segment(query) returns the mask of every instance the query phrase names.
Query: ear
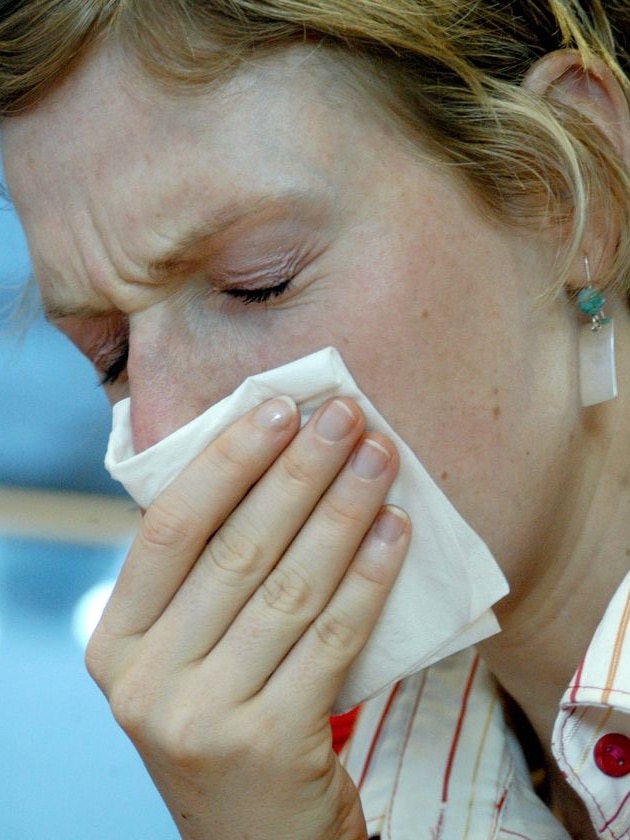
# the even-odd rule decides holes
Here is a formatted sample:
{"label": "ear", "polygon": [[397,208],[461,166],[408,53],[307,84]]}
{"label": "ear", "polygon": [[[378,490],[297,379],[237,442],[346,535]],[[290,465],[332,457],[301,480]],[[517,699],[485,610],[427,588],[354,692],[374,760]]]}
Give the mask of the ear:
{"label": "ear", "polygon": [[[559,50],[545,56],[532,67],[523,81],[524,88],[540,96],[556,101],[581,113],[607,138],[617,153],[630,169],[630,108],[627,95],[611,69],[602,59],[595,57],[587,62],[577,50]],[[588,256],[595,278],[608,262],[617,246],[617,233],[593,217],[590,232],[584,244],[584,253]],[[586,284],[584,265],[582,261],[571,274],[577,288]],[[594,208],[594,217],[598,215]]]}
{"label": "ear", "polygon": [[523,81],[523,87],[539,95],[559,102],[580,112],[607,137],[617,152],[630,168],[630,107],[627,96],[611,69],[602,59],[595,57],[587,63],[577,50],[561,50],[546,55],[531,68]]}

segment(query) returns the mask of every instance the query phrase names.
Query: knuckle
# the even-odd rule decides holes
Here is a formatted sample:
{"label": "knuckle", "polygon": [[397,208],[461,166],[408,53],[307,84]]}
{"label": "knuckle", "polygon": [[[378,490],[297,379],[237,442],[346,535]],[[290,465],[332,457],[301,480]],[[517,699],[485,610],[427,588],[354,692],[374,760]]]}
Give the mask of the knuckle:
{"label": "knuckle", "polygon": [[358,640],[358,634],[349,617],[333,611],[329,608],[320,615],[312,626],[320,641],[328,650],[338,654],[344,654],[355,650]]}
{"label": "knuckle", "polygon": [[224,716],[211,714],[207,708],[201,715],[194,704],[179,704],[160,725],[158,736],[160,750],[168,757],[169,763],[173,766],[190,770],[203,766],[206,771],[217,765],[224,772],[229,765],[238,765],[251,760],[252,747],[245,727],[236,725],[234,719],[226,721]]}
{"label": "knuckle", "polygon": [[197,715],[187,714],[181,710],[177,713],[170,715],[168,719],[160,728],[160,748],[168,758],[171,765],[181,768],[192,768],[207,761],[211,752],[206,741],[202,736]]}
{"label": "knuckle", "polygon": [[281,457],[278,462],[282,469],[288,482],[292,484],[296,490],[309,487],[314,479],[307,466],[300,461],[292,452],[286,452]]}
{"label": "knuckle", "polygon": [[306,579],[296,570],[290,570],[278,567],[272,573],[262,584],[262,596],[267,606],[271,609],[287,615],[297,615],[302,614],[311,600],[312,588]]}
{"label": "knuckle", "polygon": [[171,549],[184,543],[189,542],[191,534],[191,523],[186,521],[180,513],[156,501],[148,509],[143,519],[140,534],[142,540],[147,547],[154,549]]}
{"label": "knuckle", "polygon": [[366,526],[365,519],[365,515],[361,506],[356,500],[334,498],[334,496],[325,496],[321,502],[321,510],[328,522],[337,527],[344,529],[355,528],[360,525],[365,531]]}
{"label": "knuckle", "polygon": [[255,540],[233,524],[228,521],[222,527],[211,539],[204,553],[204,562],[210,564],[214,576],[218,576],[222,582],[237,585],[247,582],[253,577],[260,568],[263,558],[263,549]]}
{"label": "knuckle", "polygon": [[221,436],[214,441],[212,449],[213,457],[211,462],[208,466],[214,472],[218,471],[228,480],[233,480],[242,477],[244,468],[248,465],[249,459],[248,453],[243,446],[238,444],[233,435],[227,435]]}
{"label": "knuckle", "polygon": [[109,674],[104,692],[107,697],[114,719],[128,736],[137,744],[145,741],[153,717],[158,704],[161,680],[157,677],[158,670],[155,657],[146,647],[143,639],[138,638],[117,657],[117,662],[112,661],[106,666]]}
{"label": "knuckle", "polygon": [[192,702],[185,689],[162,679],[157,679],[149,657],[132,664],[116,681],[109,695],[109,703],[116,722],[140,751],[160,755],[174,768],[193,770],[203,766],[209,767],[218,759],[225,761],[237,758],[245,752],[240,730],[227,725],[221,698],[216,696],[216,703],[204,705]]}
{"label": "knuckle", "polygon": [[107,631],[105,624],[105,616],[103,616],[86,645],[84,660],[88,673],[105,694],[107,694],[109,685],[115,675],[121,652],[121,645],[135,647],[135,641],[132,637],[128,637],[123,640]]}
{"label": "knuckle", "polygon": [[104,690],[109,672],[109,655],[102,642],[98,629],[94,632],[87,645],[85,653],[85,664],[88,672],[91,677],[102,690]]}
{"label": "knuckle", "polygon": [[109,694],[109,702],[112,713],[117,723],[122,729],[133,741],[138,742],[143,739],[148,727],[151,714],[152,703],[145,681],[137,677],[136,672],[132,670],[116,681]]}

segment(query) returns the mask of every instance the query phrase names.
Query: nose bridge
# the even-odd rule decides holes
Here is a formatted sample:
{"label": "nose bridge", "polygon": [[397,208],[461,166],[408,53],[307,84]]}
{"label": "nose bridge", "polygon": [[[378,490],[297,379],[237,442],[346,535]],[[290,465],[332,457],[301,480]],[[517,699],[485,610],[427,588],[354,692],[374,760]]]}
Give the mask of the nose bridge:
{"label": "nose bridge", "polygon": [[128,393],[131,400],[131,419],[135,452],[143,451],[190,421],[235,389],[245,377],[258,369],[259,355],[242,334],[238,335],[219,319],[208,319],[202,328],[189,324],[185,317],[179,314],[176,307],[166,302],[129,317]]}
{"label": "nose bridge", "polygon": [[191,358],[189,343],[185,334],[169,327],[167,320],[148,313],[130,317],[129,337],[128,376],[128,391],[131,402],[131,419],[134,448],[137,453],[153,445],[187,423],[204,410],[203,397],[194,386],[194,372],[188,362]]}
{"label": "nose bridge", "polygon": [[130,339],[130,350],[128,368],[128,390],[131,403],[131,421],[134,450],[140,452],[150,447],[186,423],[187,419],[173,380],[169,381],[164,367],[153,364],[136,353],[134,357]]}

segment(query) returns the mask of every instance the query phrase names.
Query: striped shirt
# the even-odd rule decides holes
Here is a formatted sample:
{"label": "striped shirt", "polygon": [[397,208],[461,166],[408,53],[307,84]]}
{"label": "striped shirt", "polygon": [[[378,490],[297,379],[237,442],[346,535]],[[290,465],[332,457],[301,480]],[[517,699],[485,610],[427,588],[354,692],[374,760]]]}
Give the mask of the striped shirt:
{"label": "striped shirt", "polygon": [[585,656],[562,699],[552,739],[552,747],[559,766],[586,806],[598,835],[607,840],[629,840],[630,833],[630,573],[615,594]]}
{"label": "striped shirt", "polygon": [[[340,756],[359,790],[370,836],[391,840],[568,840],[570,836],[535,793],[520,745],[505,720],[498,686],[475,650],[470,648],[402,681],[362,706],[352,734]],[[587,806],[598,834],[608,840],[630,840],[630,637],[630,574],[612,601],[584,659],[561,702],[552,745],[558,764]]]}

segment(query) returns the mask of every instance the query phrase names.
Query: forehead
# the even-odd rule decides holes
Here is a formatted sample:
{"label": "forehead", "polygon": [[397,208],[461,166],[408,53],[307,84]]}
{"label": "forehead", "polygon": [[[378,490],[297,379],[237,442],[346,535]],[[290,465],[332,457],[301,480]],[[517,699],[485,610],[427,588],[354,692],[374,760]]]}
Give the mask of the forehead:
{"label": "forehead", "polygon": [[133,277],[159,252],[207,222],[209,217],[236,205],[256,204],[262,196],[290,193],[325,194],[339,188],[354,162],[357,138],[367,132],[356,101],[346,96],[331,61],[294,48],[251,66],[214,89],[189,96],[159,89],[145,79],[129,78],[129,66],[112,47],[96,53],[36,110],[6,122],[3,133],[3,153],[10,192],[25,226],[37,271],[43,276],[60,277],[62,286],[69,276],[95,278],[102,271]]}
{"label": "forehead", "polygon": [[[161,158],[179,154],[182,164],[177,177],[186,176],[187,166],[208,149],[208,140],[224,165],[240,153],[245,157],[247,148],[274,147],[279,143],[287,146],[300,135],[300,111],[312,118],[316,98],[330,98],[330,82],[337,74],[318,56],[293,48],[246,67],[231,79],[197,94],[186,88],[166,91],[147,79],[112,46],[94,53],[69,79],[36,109],[3,125],[3,152],[12,193],[18,198],[36,187],[34,175],[47,181],[53,174],[67,174],[106,184],[122,168],[134,169],[139,180],[150,166],[152,177],[168,175],[156,167]],[[306,146],[290,159],[300,160],[310,149]],[[234,145],[235,132],[243,142]]]}

